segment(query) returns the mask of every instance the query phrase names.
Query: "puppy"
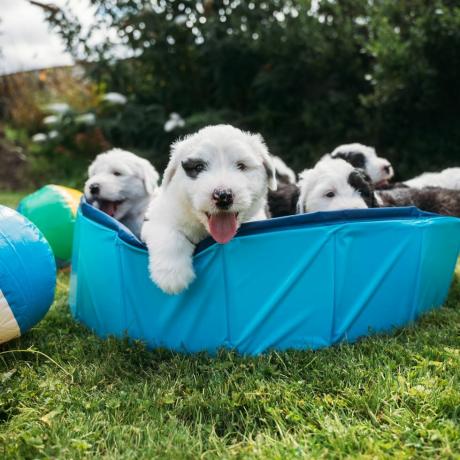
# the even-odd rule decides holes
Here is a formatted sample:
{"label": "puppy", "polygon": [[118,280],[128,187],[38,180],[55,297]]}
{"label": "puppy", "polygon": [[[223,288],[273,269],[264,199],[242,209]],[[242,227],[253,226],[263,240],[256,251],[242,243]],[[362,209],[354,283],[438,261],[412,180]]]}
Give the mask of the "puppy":
{"label": "puppy", "polygon": [[440,172],[428,172],[404,182],[405,186],[419,189],[425,187],[438,187],[455,190],[460,190],[460,167],[454,167],[448,168]]}
{"label": "puppy", "polygon": [[331,158],[340,158],[348,162],[354,167],[364,170],[371,180],[376,188],[385,187],[394,176],[394,171],[390,162],[384,158],[378,157],[374,148],[357,143],[353,143],[351,144],[346,144],[336,147],[330,155]]}
{"label": "puppy", "polygon": [[400,206],[415,206],[420,209],[426,211],[449,216],[460,217],[460,190],[455,190],[438,187],[425,187],[420,189],[407,187],[384,191],[377,191],[377,197],[381,206],[389,207]]}
{"label": "puppy", "polygon": [[325,159],[320,161],[312,170],[308,170],[300,174],[301,179],[299,183],[300,193],[298,204],[298,212],[327,211],[356,208],[415,206],[422,210],[450,216],[460,217],[460,190],[451,190],[438,187],[426,187],[422,189],[416,189],[407,187],[383,191],[374,191],[371,181],[362,170],[354,169],[348,164],[344,165],[344,160]]}
{"label": "puppy", "polygon": [[303,171],[299,176],[299,197],[297,203],[297,213],[320,211],[329,211],[347,209],[373,208],[378,206],[372,182],[365,172],[361,169],[355,168],[345,160],[326,157],[319,161],[314,168]]}
{"label": "puppy", "polygon": [[119,149],[113,149],[98,155],[89,167],[88,172],[89,177],[85,184],[84,193],[87,201],[99,209],[127,226],[135,235],[139,236],[145,213],[149,203],[156,194],[159,175],[150,162],[130,152]]}
{"label": "puppy", "polygon": [[152,280],[166,293],[175,294],[185,290],[195,278],[192,257],[196,244],[210,234],[218,243],[225,243],[232,239],[241,223],[265,218],[267,188],[276,189],[275,169],[270,155],[261,136],[244,132],[229,125],[218,125],[206,127],[172,145],[170,161],[165,171],[160,194],[150,205],[142,232],[142,238],[146,242],[149,253],[149,269]]}

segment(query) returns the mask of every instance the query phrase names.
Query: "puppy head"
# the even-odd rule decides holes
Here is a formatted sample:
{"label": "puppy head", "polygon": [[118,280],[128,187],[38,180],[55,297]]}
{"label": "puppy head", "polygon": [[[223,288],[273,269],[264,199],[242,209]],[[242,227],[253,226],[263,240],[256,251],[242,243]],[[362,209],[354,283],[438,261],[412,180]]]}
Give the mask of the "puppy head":
{"label": "puppy head", "polygon": [[85,184],[84,191],[87,201],[118,220],[122,219],[138,201],[154,194],[160,176],[150,162],[132,153],[119,149],[113,149],[97,156],[88,169],[88,179]]}
{"label": "puppy head", "polygon": [[165,192],[175,193],[181,202],[218,242],[225,243],[233,237],[241,223],[250,219],[264,206],[267,188],[276,189],[275,171],[272,160],[261,136],[244,132],[229,125],[217,125],[207,127],[173,144],[170,161],[165,171],[162,186]]}
{"label": "puppy head", "polygon": [[355,168],[345,161],[341,159],[324,158],[312,169],[306,170],[300,174],[300,179],[299,183],[300,193],[297,208],[297,213],[320,211],[329,211],[347,209],[358,209],[372,207],[378,207],[372,184],[369,178],[362,170]]}
{"label": "puppy head", "polygon": [[338,147],[329,155],[333,158],[340,158],[348,162],[356,168],[360,168],[366,172],[376,187],[387,185],[394,175],[394,171],[390,162],[384,158],[378,157],[374,148],[357,143],[353,143],[351,144],[345,144]]}

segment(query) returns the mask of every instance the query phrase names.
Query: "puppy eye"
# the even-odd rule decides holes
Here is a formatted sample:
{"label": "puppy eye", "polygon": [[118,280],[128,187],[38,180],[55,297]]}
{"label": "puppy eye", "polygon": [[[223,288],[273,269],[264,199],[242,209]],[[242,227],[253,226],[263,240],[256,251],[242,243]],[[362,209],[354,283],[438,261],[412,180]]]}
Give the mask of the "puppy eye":
{"label": "puppy eye", "polygon": [[242,162],[238,162],[236,166],[237,166],[237,169],[241,171],[245,171],[247,168],[246,164]]}
{"label": "puppy eye", "polygon": [[119,171],[115,171],[114,170],[113,175],[117,176],[121,176],[121,173]]}
{"label": "puppy eye", "polygon": [[182,166],[186,174],[186,175],[192,179],[196,179],[200,173],[206,170],[207,168],[207,164],[205,161],[198,159],[188,159],[182,162]]}
{"label": "puppy eye", "polygon": [[328,198],[332,198],[335,197],[335,192],[331,191],[327,192],[324,196]]}

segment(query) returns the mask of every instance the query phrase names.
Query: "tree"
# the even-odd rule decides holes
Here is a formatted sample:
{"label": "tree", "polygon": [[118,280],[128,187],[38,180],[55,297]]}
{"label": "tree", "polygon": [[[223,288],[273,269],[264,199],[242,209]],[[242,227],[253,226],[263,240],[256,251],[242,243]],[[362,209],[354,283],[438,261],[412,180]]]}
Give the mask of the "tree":
{"label": "tree", "polygon": [[364,101],[373,115],[371,130],[380,146],[389,152],[391,158],[399,167],[403,176],[408,176],[414,171],[434,170],[451,165],[458,165],[460,157],[460,118],[459,114],[460,94],[457,90],[460,73],[460,5],[454,1],[442,0],[432,1],[394,2],[386,0],[378,2],[373,14],[372,33],[367,49],[374,58],[370,72],[373,91]]}
{"label": "tree", "polygon": [[[459,132],[457,117],[453,116],[458,105],[458,95],[451,95],[459,73],[459,6],[447,0],[403,2],[358,0],[323,0],[315,7],[307,0],[242,1],[238,0],[90,0],[96,12],[93,26],[86,32],[67,11],[47,9],[48,22],[61,36],[76,58],[89,63],[88,72],[101,86],[127,94],[130,104],[105,126],[105,133],[114,144],[146,151],[161,169],[166,163],[169,143],[178,136],[207,124],[224,122],[262,133],[272,151],[283,157],[297,169],[307,167],[322,155],[340,143],[355,141],[372,144],[392,158],[405,176],[426,168],[434,169],[454,161]],[[166,133],[163,127],[171,112],[179,112],[186,120],[186,126]],[[104,31],[110,39],[95,43],[94,36]]]}

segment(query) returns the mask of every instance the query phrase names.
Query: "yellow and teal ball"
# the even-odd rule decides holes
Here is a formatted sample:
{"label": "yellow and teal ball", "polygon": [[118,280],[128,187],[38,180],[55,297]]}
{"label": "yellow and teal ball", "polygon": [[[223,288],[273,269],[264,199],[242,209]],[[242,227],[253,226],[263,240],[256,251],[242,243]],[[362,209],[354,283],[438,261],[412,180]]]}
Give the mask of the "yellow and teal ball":
{"label": "yellow and teal ball", "polygon": [[73,233],[76,214],[82,194],[79,190],[57,185],[47,185],[22,199],[18,207],[18,211],[30,220],[38,227],[50,244],[57,261],[58,265],[65,265],[70,262],[72,253]]}

